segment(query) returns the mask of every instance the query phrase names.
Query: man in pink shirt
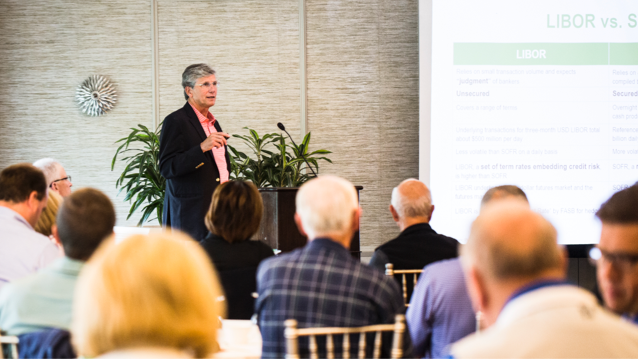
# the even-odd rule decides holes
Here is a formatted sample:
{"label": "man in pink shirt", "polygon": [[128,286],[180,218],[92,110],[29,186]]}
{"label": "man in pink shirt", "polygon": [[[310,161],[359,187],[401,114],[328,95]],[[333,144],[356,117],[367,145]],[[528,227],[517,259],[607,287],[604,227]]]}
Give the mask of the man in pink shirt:
{"label": "man in pink shirt", "polygon": [[228,181],[229,177],[230,163],[226,142],[229,135],[223,132],[218,122],[208,109],[215,104],[217,93],[217,82],[214,70],[205,64],[195,64],[187,67],[182,75],[182,84],[187,102],[184,107],[172,113],[165,118],[160,137],[160,171],[167,181],[163,215],[163,225],[184,231],[197,240],[203,239],[208,232],[204,223],[204,217],[209,207],[214,189],[221,183]]}

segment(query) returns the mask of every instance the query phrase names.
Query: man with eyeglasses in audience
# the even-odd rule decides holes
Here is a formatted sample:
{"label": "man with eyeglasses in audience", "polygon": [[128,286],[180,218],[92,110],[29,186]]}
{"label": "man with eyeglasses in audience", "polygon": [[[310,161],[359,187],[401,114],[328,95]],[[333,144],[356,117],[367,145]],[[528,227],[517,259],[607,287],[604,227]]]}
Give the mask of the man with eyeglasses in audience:
{"label": "man with eyeglasses in audience", "polygon": [[203,239],[208,233],[204,219],[210,204],[213,192],[218,185],[229,180],[230,160],[226,144],[229,135],[223,132],[219,123],[208,109],[216,103],[217,87],[216,72],[206,64],[194,64],[187,67],[182,75],[182,83],[186,104],[180,109],[170,114],[164,119],[160,137],[159,165],[161,175],[166,178],[166,191],[163,210],[163,225],[182,230],[197,240]]}
{"label": "man with eyeglasses in audience", "polygon": [[67,174],[63,166],[55,160],[51,158],[43,158],[33,163],[33,165],[41,170],[44,174],[46,179],[47,185],[51,191],[57,193],[62,197],[66,197],[71,194],[72,181],[71,176]]}
{"label": "man with eyeglasses in audience", "polygon": [[634,323],[638,325],[638,182],[632,186],[617,192],[602,205],[595,215],[602,221],[602,227],[599,244],[597,246],[598,251],[593,250],[591,254],[597,265],[597,277],[600,290],[606,307]]}

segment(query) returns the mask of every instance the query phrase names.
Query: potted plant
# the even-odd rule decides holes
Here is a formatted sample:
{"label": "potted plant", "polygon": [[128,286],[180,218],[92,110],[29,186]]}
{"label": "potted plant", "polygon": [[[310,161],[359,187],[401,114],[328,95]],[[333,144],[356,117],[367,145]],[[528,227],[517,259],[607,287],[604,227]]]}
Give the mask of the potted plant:
{"label": "potted plant", "polygon": [[[125,201],[131,201],[131,206],[127,218],[128,219],[141,207],[142,215],[137,225],[141,226],[145,223],[156,219],[161,226],[166,182],[159,170],[159,139],[161,128],[161,123],[154,132],[150,130],[145,126],[138,124],[138,128],[131,128],[132,132],[126,137],[120,139],[115,143],[122,143],[117,149],[112,161],[111,169],[113,172],[118,155],[127,155],[121,159],[126,165],[116,182],[116,188],[120,189],[118,193],[126,191]],[[156,217],[151,217],[154,213]]]}
{"label": "potted plant", "polygon": [[[308,147],[311,137],[309,132],[299,145],[289,144],[280,133],[269,133],[262,137],[254,130],[244,127],[249,131],[248,135],[232,135],[240,139],[254,152],[251,157],[229,145],[231,167],[230,172],[230,179],[252,181],[260,190],[264,199],[265,213],[260,231],[262,239],[266,240],[275,248],[280,248],[279,237],[280,228],[285,228],[286,235],[294,246],[305,240],[297,231],[292,218],[296,188],[311,178],[304,157],[317,173],[319,173],[319,161],[333,162],[324,155],[332,152],[322,149],[308,153]],[[115,142],[120,144],[112,160],[111,170],[113,170],[119,155],[127,155],[119,159],[127,164],[116,182],[116,187],[127,194],[123,200],[132,202],[127,219],[139,210],[143,212],[137,226],[156,219],[161,224],[166,182],[159,170],[159,142],[161,123],[154,132],[139,123],[137,128],[131,128],[131,134]],[[276,191],[277,188],[288,188],[287,192]],[[272,230],[276,231],[275,235],[270,234]]]}
{"label": "potted plant", "polygon": [[[228,145],[231,156],[231,179],[252,181],[258,188],[271,187],[298,187],[311,178],[312,174],[306,173],[307,165],[303,158],[312,166],[316,173],[320,173],[318,161],[323,160],[332,163],[332,161],[323,155],[331,153],[330,151],[322,149],[308,153],[308,147],[311,137],[310,133],[306,134],[300,145],[288,144],[284,136],[278,133],[268,133],[262,137],[254,130],[244,127],[249,131],[249,135],[240,135],[234,134],[233,137],[241,139],[252,151],[254,156],[252,158],[244,153],[237,150],[232,146]],[[272,144],[273,150],[266,149],[267,144]]]}
{"label": "potted plant", "polygon": [[300,185],[312,178],[312,174],[308,170],[304,157],[316,172],[319,173],[319,160],[332,161],[323,155],[332,152],[322,149],[308,153],[308,146],[311,136],[309,132],[299,145],[288,144],[284,136],[278,133],[269,133],[261,137],[256,131],[246,128],[250,131],[248,135],[233,135],[233,137],[240,139],[252,150],[253,155],[249,156],[229,145],[229,152],[231,156],[231,178],[235,179],[252,181],[259,189],[263,199],[264,211],[261,224],[256,238],[267,242],[272,248],[286,252],[302,246],[306,243],[306,238],[300,234],[294,222],[295,204],[296,193]]}

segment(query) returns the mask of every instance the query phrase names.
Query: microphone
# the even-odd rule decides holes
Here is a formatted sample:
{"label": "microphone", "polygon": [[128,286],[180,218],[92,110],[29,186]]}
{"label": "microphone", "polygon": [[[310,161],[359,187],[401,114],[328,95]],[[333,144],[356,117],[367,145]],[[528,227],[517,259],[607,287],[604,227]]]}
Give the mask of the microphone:
{"label": "microphone", "polygon": [[[286,130],[284,125],[280,122],[278,122],[277,125],[278,128],[286,133],[295,146],[298,147],[290,135]],[[311,166],[306,159],[303,153],[304,152],[300,152],[301,155],[308,167],[314,175],[316,177],[318,177]]]}

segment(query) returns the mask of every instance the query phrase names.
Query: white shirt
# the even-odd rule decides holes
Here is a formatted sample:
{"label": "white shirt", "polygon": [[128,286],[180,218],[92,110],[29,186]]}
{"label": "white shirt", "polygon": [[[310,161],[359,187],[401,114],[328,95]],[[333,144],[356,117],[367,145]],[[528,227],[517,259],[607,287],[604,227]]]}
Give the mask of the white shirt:
{"label": "white shirt", "polygon": [[104,359],[136,359],[149,358],[160,359],[177,358],[184,359],[193,358],[193,356],[183,351],[176,348],[160,347],[153,347],[150,346],[146,347],[125,348],[109,352],[98,356],[97,358]]}
{"label": "white shirt", "polygon": [[45,267],[58,258],[62,257],[61,253],[55,245],[45,236],[39,233],[35,232],[31,225],[20,215],[16,212],[6,207],[0,206],[0,290],[4,284],[36,272],[41,268]]}
{"label": "white shirt", "polygon": [[451,349],[452,356],[457,358],[638,358],[638,327],[624,321],[600,307],[592,294],[582,289],[568,285],[542,287],[523,294],[513,299],[505,305],[494,325],[479,334],[473,334],[454,344]]}

